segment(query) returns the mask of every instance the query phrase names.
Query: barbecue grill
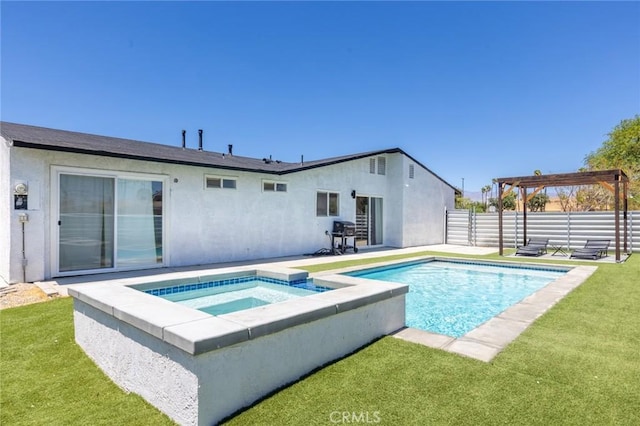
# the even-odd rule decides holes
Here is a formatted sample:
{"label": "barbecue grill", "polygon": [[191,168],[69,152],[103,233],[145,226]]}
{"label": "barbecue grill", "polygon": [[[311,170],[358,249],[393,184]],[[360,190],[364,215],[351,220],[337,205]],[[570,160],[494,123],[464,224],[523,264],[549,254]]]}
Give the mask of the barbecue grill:
{"label": "barbecue grill", "polygon": [[[355,245],[355,223],[347,221],[333,221],[333,230],[331,234],[332,238],[332,249],[336,254],[336,250],[340,255],[351,249],[356,254],[359,251]],[[348,238],[354,238],[352,246],[348,244]],[[336,246],[336,240],[338,241]]]}

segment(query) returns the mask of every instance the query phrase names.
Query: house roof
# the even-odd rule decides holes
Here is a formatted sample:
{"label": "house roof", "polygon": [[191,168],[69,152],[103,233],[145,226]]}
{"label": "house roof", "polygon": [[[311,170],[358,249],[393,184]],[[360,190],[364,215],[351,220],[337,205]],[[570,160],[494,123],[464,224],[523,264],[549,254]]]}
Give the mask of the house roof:
{"label": "house roof", "polygon": [[12,146],[26,148],[86,154],[129,159],[243,171],[282,175],[378,155],[400,153],[406,156],[455,190],[455,188],[412,157],[399,148],[394,148],[360,153],[318,160],[292,163],[274,160],[253,158],[189,148],[176,147],[167,145],[56,129],[6,122],[0,122],[0,133]]}

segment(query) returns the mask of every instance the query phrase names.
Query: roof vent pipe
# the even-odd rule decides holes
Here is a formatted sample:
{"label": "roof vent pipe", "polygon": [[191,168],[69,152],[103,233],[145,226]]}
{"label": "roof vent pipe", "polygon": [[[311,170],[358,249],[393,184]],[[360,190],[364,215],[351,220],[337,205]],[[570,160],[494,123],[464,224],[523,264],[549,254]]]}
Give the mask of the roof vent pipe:
{"label": "roof vent pipe", "polygon": [[304,165],[304,157],[305,156],[301,155],[301,162],[300,160],[301,165]]}
{"label": "roof vent pipe", "polygon": [[233,146],[232,144],[228,144],[228,153],[229,155],[233,155]]}
{"label": "roof vent pipe", "polygon": [[185,149],[186,145],[186,130],[182,130],[182,148]]}
{"label": "roof vent pipe", "polygon": [[199,145],[198,150],[201,151],[203,150],[203,142],[202,138],[203,130],[201,129],[198,130],[199,138]]}

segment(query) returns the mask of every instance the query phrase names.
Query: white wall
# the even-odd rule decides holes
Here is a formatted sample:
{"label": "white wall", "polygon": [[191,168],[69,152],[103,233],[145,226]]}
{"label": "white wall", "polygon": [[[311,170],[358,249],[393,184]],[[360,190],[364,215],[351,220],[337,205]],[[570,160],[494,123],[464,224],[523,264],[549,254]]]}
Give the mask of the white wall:
{"label": "white wall", "polygon": [[[56,226],[57,218],[51,218],[51,177],[52,166],[66,166],[100,170],[156,174],[169,182],[164,192],[165,217],[165,266],[182,266],[303,254],[330,247],[330,240],[324,230],[331,231],[334,217],[316,217],[316,194],[318,190],[340,192],[340,219],[355,222],[355,201],[350,194],[353,189],[360,195],[376,196],[384,198],[384,245],[397,247],[442,242],[443,230],[442,214],[448,193],[453,206],[453,190],[416,165],[416,179],[401,191],[408,174],[408,164],[403,154],[387,154],[387,175],[369,174],[369,158],[361,159],[281,176],[114,158],[11,147],[11,179],[27,180],[30,186],[29,203],[30,220],[26,227],[27,281],[41,280],[52,276],[51,260],[52,228]],[[10,247],[10,280],[21,278],[21,250],[15,242],[22,241],[17,216],[12,214],[10,222],[11,240],[1,234],[2,250]],[[204,175],[233,177],[237,179],[237,189],[204,189]],[[288,193],[262,192],[263,179],[287,182]]]}
{"label": "white wall", "polygon": [[[455,202],[454,189],[434,175],[418,165],[410,159],[403,156],[403,185],[404,191],[403,202],[404,209],[401,247],[444,243],[445,209],[453,209]],[[409,164],[414,164],[414,179],[409,178]]]}
{"label": "white wall", "polygon": [[283,386],[296,380],[318,367],[348,354],[381,336],[395,331],[405,325],[405,300],[403,295],[397,296],[282,330],[278,332],[193,356],[164,341],[78,299],[74,299],[74,321],[76,342],[95,363],[119,386],[142,397],[181,425],[211,425]]}
{"label": "white wall", "polygon": [[[3,230],[7,235],[0,234],[0,259],[6,259],[7,266],[0,267],[8,271],[6,280],[10,283],[20,282],[23,278],[22,265],[22,225],[18,219],[19,214],[24,213],[28,214],[28,222],[24,225],[25,256],[27,260],[26,277],[27,282],[43,279],[45,273],[44,269],[43,254],[49,237],[43,232],[47,229],[45,224],[48,217],[48,209],[44,208],[43,199],[44,194],[43,189],[48,168],[41,160],[30,155],[24,156],[15,147],[5,150],[6,146],[3,142],[2,177],[2,186],[7,202],[0,207]],[[28,197],[27,210],[14,210],[14,187],[19,182],[28,184]]]}
{"label": "white wall", "polygon": [[10,219],[13,203],[13,193],[10,183],[10,163],[9,158],[10,154],[10,150],[6,140],[0,136],[0,194],[2,194],[0,205],[0,284],[8,284],[10,281],[10,263],[11,231],[12,225]]}
{"label": "white wall", "polygon": [[404,155],[398,153],[391,155],[387,155],[387,195],[383,201],[383,215],[385,223],[383,239],[386,246],[397,247],[403,247],[403,239],[404,205],[403,201],[404,193]]}

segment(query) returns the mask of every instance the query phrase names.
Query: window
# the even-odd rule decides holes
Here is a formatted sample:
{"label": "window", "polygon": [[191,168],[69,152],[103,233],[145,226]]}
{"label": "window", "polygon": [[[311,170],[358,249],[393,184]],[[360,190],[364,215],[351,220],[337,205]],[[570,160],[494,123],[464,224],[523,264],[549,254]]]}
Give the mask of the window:
{"label": "window", "polygon": [[205,187],[209,189],[210,188],[236,189],[236,179],[232,178],[227,178],[207,176],[205,178]]}
{"label": "window", "polygon": [[409,167],[409,178],[412,179],[414,178],[414,164],[410,164]]}
{"label": "window", "polygon": [[379,157],[375,158],[370,158],[369,161],[369,173],[372,174],[376,174],[376,162],[377,164],[377,174],[380,175],[385,175],[386,173],[386,158],[384,157]]}
{"label": "window", "polygon": [[378,157],[378,174],[381,175],[385,175],[386,173],[386,158],[384,157]]}
{"label": "window", "polygon": [[330,192],[318,191],[317,194],[316,206],[317,216],[339,216],[339,193],[335,192]]}
{"label": "window", "polygon": [[266,192],[287,192],[287,183],[279,182],[268,181],[264,181],[263,184],[263,191]]}

